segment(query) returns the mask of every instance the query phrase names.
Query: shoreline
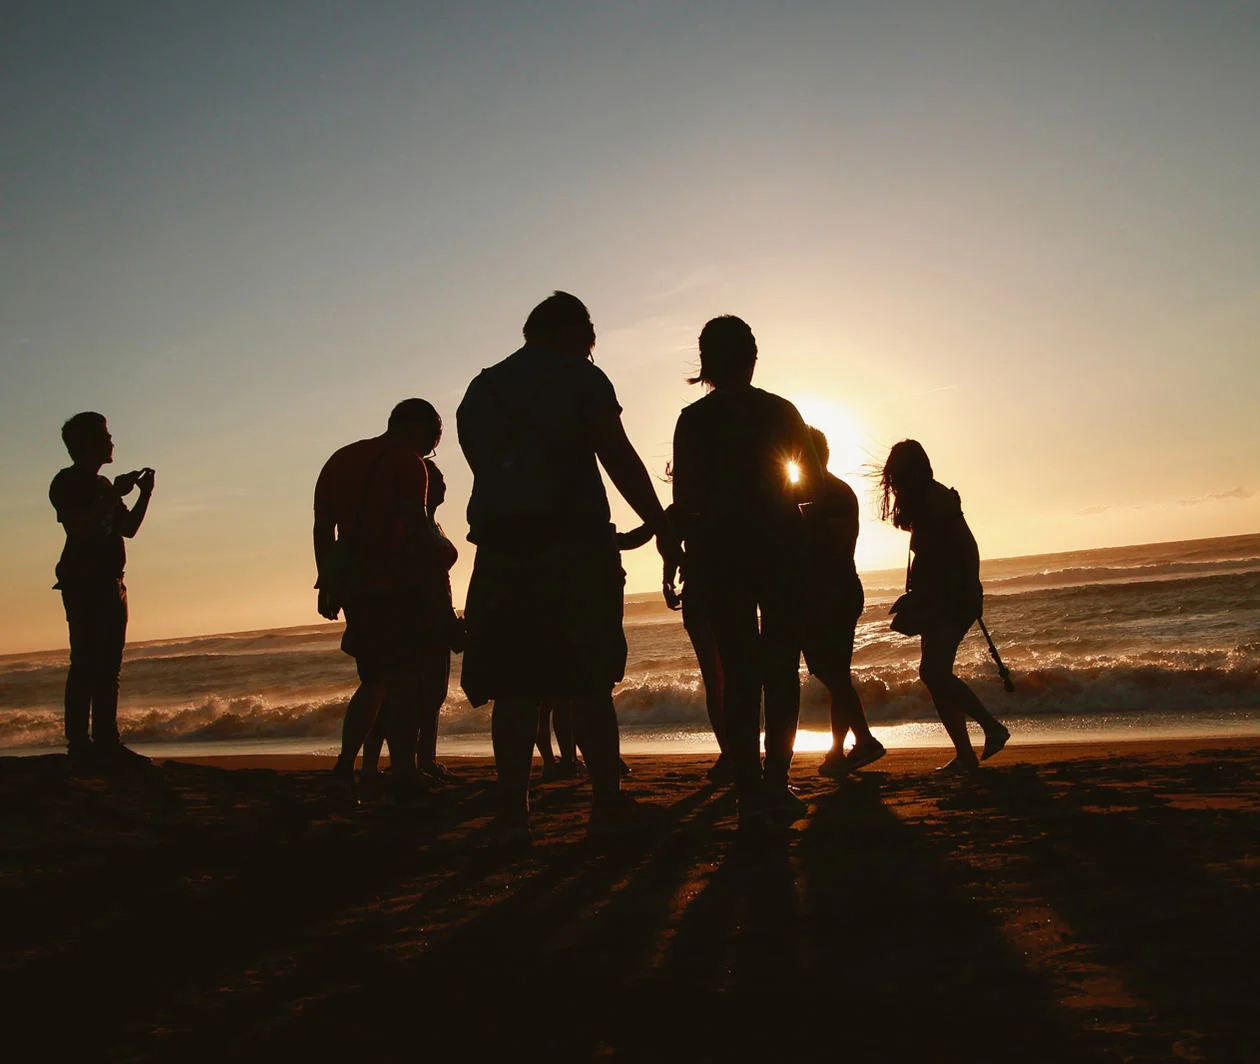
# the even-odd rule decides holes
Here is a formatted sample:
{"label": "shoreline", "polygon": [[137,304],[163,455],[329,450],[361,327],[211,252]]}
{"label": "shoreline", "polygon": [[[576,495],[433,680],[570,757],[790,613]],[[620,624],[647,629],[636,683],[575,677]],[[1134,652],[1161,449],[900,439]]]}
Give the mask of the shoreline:
{"label": "shoreline", "polygon": [[[1008,745],[1000,755],[983,766],[995,768],[1017,763],[1038,764],[1073,759],[1072,751],[1085,751],[1079,760],[1148,753],[1177,755],[1193,752],[1206,744],[1253,745],[1260,751],[1260,735],[1205,733],[1201,735],[1169,737],[1124,737],[1103,741],[1092,739],[1019,743]],[[337,759],[335,754],[214,753],[210,754],[153,758],[156,764],[172,761],[227,769],[257,768],[284,771],[312,772],[330,769]],[[879,770],[916,771],[926,766],[931,767],[948,758],[952,749],[946,741],[939,745],[891,748],[876,766]],[[633,768],[637,761],[647,764],[657,761],[710,764],[717,753],[666,752],[649,754],[626,752],[623,757]],[[798,782],[797,776],[812,777],[823,754],[817,751],[802,751],[793,755],[792,782]],[[439,761],[481,768],[493,768],[493,756],[481,754],[440,754]],[[389,765],[388,752],[381,752],[381,766]],[[541,761],[536,752],[533,759],[536,777]]]}
{"label": "shoreline", "polygon": [[0,759],[0,840],[7,858],[0,884],[10,914],[0,966],[10,1012],[41,1033],[45,1055],[105,1060],[394,1058],[429,1050],[461,1059],[515,1056],[591,1060],[831,1059],[837,1052],[891,1061],[1025,1062],[1260,1059],[1247,972],[1260,948],[1260,736],[1012,746],[966,779],[933,774],[946,749],[899,749],[839,785],[814,774],[821,753],[798,754],[792,776],[810,812],[781,837],[750,839],[737,832],[735,795],[704,779],[711,755],[632,755],[626,787],[652,814],[637,835],[588,840],[589,787],[584,780],[534,784],[531,846],[505,846],[494,829],[494,770],[489,758],[449,759],[458,778],[407,809],[379,800],[352,809],[329,793],[326,759],[301,754],[167,759],[131,778],[72,778],[63,755]]}

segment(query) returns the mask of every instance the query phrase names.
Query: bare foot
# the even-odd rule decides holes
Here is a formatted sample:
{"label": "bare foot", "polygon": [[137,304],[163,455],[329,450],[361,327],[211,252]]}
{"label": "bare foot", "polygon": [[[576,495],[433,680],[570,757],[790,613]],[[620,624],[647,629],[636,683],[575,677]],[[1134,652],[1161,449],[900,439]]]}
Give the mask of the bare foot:
{"label": "bare foot", "polygon": [[969,758],[961,755],[956,757],[946,764],[937,768],[935,772],[948,775],[967,775],[979,768],[979,763],[973,753]]}
{"label": "bare foot", "polygon": [[1000,752],[1010,739],[1010,732],[1005,726],[999,725],[998,729],[986,733],[984,747],[980,759],[986,760]]}

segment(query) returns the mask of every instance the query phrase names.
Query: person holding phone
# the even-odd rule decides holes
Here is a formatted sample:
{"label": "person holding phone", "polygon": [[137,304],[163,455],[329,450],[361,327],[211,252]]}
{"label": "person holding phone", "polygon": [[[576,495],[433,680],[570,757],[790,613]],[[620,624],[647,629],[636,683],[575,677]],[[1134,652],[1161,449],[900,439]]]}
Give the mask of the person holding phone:
{"label": "person holding phone", "polygon": [[[124,571],[126,559],[124,539],[134,537],[145,517],[156,480],[154,470],[148,467],[118,475],[112,481],[100,473],[101,466],[113,462],[113,441],[104,415],[89,411],[74,415],[62,426],[62,438],[73,462],[54,477],[48,495],[67,538],[56,569],[56,589],[61,591],[69,630],[70,662],[65,691],[65,731],[71,765],[78,770],[97,768],[112,769],[148,763],[148,759],[122,745],[117,722],[121,666],[128,616]],[[130,508],[123,500],[138,488],[138,498]]]}

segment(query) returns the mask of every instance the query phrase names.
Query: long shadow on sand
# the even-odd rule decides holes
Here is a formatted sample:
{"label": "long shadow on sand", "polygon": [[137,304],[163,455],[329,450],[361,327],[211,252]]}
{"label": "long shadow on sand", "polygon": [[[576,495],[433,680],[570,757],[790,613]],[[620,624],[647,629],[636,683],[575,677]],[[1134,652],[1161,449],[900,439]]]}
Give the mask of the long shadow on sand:
{"label": "long shadow on sand", "polygon": [[[958,824],[977,844],[1024,862],[1018,873],[1036,882],[1039,891],[1096,958],[1121,974],[1126,990],[1144,1000],[1164,1031],[1188,1032],[1179,1051],[1200,1059],[1260,1059],[1260,1041],[1249,1008],[1241,1008],[1237,980],[1246,980],[1260,950],[1260,909],[1255,855],[1260,852],[1260,819],[1255,811],[1260,790],[1254,771],[1226,750],[1167,767],[1136,758],[1110,761],[1105,784],[1090,763],[1064,763],[1036,771],[1030,766],[984,775],[940,805],[944,810],[966,814]],[[1200,807],[1180,807],[1171,800],[1186,794],[1217,796]],[[1172,1054],[1175,1047],[1165,1035],[1150,1051]]]}

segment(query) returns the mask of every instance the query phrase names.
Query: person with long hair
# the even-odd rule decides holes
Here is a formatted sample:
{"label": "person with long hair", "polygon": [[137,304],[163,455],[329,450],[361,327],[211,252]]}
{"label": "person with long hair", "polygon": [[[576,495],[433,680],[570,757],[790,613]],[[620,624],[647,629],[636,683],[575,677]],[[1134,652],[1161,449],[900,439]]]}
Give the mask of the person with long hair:
{"label": "person with long hair", "polygon": [[[991,758],[1005,746],[1011,733],[993,717],[974,692],[953,670],[958,649],[967,632],[983,613],[983,592],[980,580],[978,546],[964,518],[959,492],[936,481],[927,453],[918,441],[907,439],[894,444],[881,471],[880,517],[911,533],[910,547],[913,557],[907,579],[907,614],[898,630],[919,634],[921,641],[920,677],[927,687],[937,711],[955,749],[955,757],[942,769],[956,772],[973,770],[981,759]],[[966,731],[968,717],[980,724],[986,741],[978,760]]]}
{"label": "person with long hair", "polygon": [[[704,383],[708,394],[682,411],[675,428],[672,484],[677,516],[686,545],[684,593],[709,616],[723,674],[724,750],[731,762],[738,799],[740,828],[759,829],[799,818],[807,809],[787,783],[799,710],[804,531],[799,502],[810,499],[823,477],[807,428],[796,407],[784,398],[751,386],[758,346],[749,325],[736,316],[709,320],[699,336],[700,371],[690,383]],[[766,751],[764,769],[760,757],[760,712],[763,686],[765,694]]]}

